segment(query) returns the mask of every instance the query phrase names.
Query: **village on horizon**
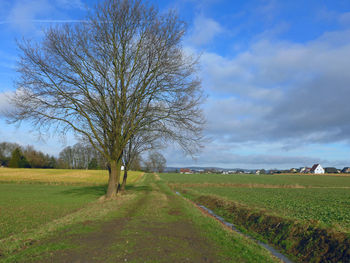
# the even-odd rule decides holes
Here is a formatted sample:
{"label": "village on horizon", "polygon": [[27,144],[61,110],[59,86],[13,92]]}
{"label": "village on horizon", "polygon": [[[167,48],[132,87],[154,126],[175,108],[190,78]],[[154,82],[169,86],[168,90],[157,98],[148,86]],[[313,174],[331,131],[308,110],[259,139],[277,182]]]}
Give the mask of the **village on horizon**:
{"label": "village on horizon", "polygon": [[342,169],[338,169],[334,167],[327,167],[323,168],[321,164],[315,164],[311,167],[305,167],[286,169],[272,169],[268,170],[262,169],[234,169],[212,168],[200,168],[196,167],[184,168],[176,168],[168,167],[166,172],[177,172],[181,174],[207,173],[228,174],[279,174],[290,173],[313,174],[339,174],[343,173],[350,174],[350,167],[345,167]]}

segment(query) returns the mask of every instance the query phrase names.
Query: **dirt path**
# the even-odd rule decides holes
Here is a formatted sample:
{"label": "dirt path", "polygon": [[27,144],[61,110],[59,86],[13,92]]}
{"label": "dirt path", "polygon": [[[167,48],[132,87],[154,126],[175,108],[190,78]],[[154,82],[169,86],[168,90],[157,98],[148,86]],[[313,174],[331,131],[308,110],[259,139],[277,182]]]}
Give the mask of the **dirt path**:
{"label": "dirt path", "polygon": [[123,217],[112,220],[101,225],[98,230],[89,233],[69,236],[70,243],[79,244],[78,248],[59,251],[55,252],[48,257],[44,258],[43,262],[220,262],[217,255],[219,251],[215,249],[215,245],[202,237],[191,221],[186,218],[182,210],[181,203],[177,197],[165,194],[156,184],[146,182],[149,189],[145,190],[136,202],[129,207]]}

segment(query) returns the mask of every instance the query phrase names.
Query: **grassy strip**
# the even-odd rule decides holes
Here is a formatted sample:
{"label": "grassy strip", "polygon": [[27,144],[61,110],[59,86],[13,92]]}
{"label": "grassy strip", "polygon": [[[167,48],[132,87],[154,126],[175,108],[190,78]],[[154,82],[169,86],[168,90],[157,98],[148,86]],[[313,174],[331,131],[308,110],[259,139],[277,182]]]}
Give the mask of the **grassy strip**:
{"label": "grassy strip", "polygon": [[350,262],[350,238],[348,234],[336,231],[332,229],[324,228],[315,222],[309,221],[302,221],[289,219],[269,214],[264,211],[258,210],[212,195],[202,195],[191,190],[183,192],[190,198],[201,204],[202,204],[215,211],[218,215],[222,216],[228,221],[243,228],[250,233],[258,233],[262,239],[274,245],[286,253],[295,257],[302,262]]}

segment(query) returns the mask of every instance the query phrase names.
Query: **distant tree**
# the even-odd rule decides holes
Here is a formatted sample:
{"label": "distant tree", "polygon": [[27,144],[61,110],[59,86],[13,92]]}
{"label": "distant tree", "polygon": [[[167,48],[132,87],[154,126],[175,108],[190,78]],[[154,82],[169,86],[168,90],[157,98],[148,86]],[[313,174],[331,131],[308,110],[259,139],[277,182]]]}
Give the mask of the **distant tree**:
{"label": "distant tree", "polygon": [[12,153],[15,149],[20,147],[19,145],[15,143],[3,142],[1,143],[0,144],[0,165],[3,166],[8,166],[11,158]]}
{"label": "distant tree", "polygon": [[66,162],[61,158],[58,158],[56,162],[56,168],[61,169],[69,169],[69,167],[68,167]]}
{"label": "distant tree", "polygon": [[73,164],[74,166],[73,159],[73,154],[71,146],[67,146],[69,147],[65,147],[59,154],[59,158],[60,166],[63,168],[69,169],[73,169]]}
{"label": "distant tree", "polygon": [[23,155],[25,156],[29,163],[32,168],[54,168],[55,164],[55,158],[52,156],[47,155],[49,154],[44,154],[43,152],[35,150],[33,146],[26,146],[23,151]]}
{"label": "distant tree", "polygon": [[98,163],[96,158],[92,158],[88,165],[88,169],[91,170],[96,170],[100,167],[98,167]]}
{"label": "distant tree", "polygon": [[49,159],[49,168],[58,168],[57,165],[57,161],[55,157],[53,156],[52,155]]}
{"label": "distant tree", "polygon": [[92,159],[96,159],[95,160],[97,164],[95,169],[99,168],[100,169],[105,168],[105,162],[103,156],[97,151],[92,147],[88,144],[78,143],[73,146],[69,146],[64,148],[59,154],[59,163],[62,168],[79,169],[90,169],[89,165]]}
{"label": "distant tree", "polygon": [[151,172],[157,172],[162,173],[166,167],[166,160],[163,155],[158,152],[152,151],[149,155],[147,161],[146,159],[145,165],[146,171]]}
{"label": "distant tree", "polygon": [[9,163],[9,167],[14,168],[30,168],[30,165],[20,149],[21,148],[16,148],[12,153],[11,159],[10,159]]}
{"label": "distant tree", "polygon": [[131,137],[123,152],[123,157],[124,171],[123,180],[120,188],[122,192],[125,190],[128,174],[128,170],[133,166],[134,170],[140,170],[141,166],[140,161],[140,154],[146,151],[158,148],[161,148],[159,141],[159,135],[156,133],[148,131],[143,131],[136,134]]}
{"label": "distant tree", "polygon": [[141,154],[137,154],[130,164],[130,170],[135,171],[141,171],[142,169],[142,159],[140,155]]}
{"label": "distant tree", "polygon": [[10,157],[5,157],[5,156],[0,150],[0,166],[8,166],[9,158]]}

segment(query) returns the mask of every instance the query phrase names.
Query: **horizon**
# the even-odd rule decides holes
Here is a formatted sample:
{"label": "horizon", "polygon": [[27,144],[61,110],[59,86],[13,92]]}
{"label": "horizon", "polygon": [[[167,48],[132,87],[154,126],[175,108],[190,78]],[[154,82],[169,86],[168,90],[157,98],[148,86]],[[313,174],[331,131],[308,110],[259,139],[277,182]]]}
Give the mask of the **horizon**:
{"label": "horizon", "polygon": [[[236,167],[243,169],[280,169],[309,166],[318,162],[324,167],[350,167],[349,154],[350,124],[349,119],[350,105],[347,100],[350,95],[350,77],[347,71],[350,65],[348,58],[350,54],[350,3],[346,1],[307,1],[287,1],[261,0],[240,1],[218,0],[203,1],[191,0],[164,1],[152,0],[162,13],[173,7],[188,25],[188,30],[183,43],[186,52],[197,55],[201,54],[199,76],[202,80],[203,89],[208,98],[203,106],[207,122],[204,133],[208,141],[202,151],[193,158],[184,155],[180,149],[172,145],[161,151],[167,160],[167,166],[174,167],[200,166],[229,168]],[[63,0],[28,0],[6,1],[0,3],[0,96],[0,111],[10,109],[6,96],[14,92],[13,82],[18,76],[15,70],[19,53],[16,46],[16,39],[29,38],[40,42],[43,29],[56,24],[81,22],[86,15],[86,11],[99,1]],[[62,149],[78,142],[73,133],[64,136],[50,132],[39,136],[26,121],[19,126],[7,124],[4,118],[0,116],[0,141],[14,142],[23,146],[30,145],[43,152],[57,157]]]}

